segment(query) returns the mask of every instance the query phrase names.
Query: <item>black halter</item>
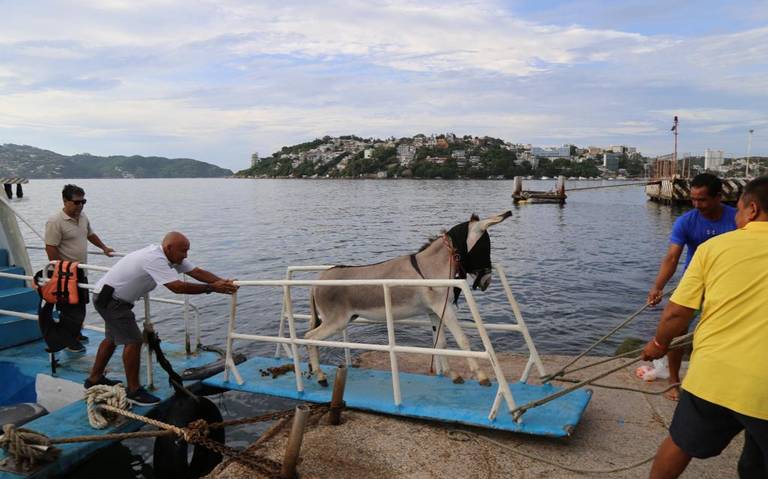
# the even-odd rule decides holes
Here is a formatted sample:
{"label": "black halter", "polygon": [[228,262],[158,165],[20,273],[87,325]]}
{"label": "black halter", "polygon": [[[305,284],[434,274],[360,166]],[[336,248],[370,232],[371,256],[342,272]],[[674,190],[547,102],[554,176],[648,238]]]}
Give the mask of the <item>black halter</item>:
{"label": "black halter", "polygon": [[[453,278],[460,279],[466,279],[468,273],[477,276],[472,288],[476,290],[482,278],[482,273],[491,271],[492,267],[491,262],[491,245],[490,238],[486,230],[483,234],[473,246],[471,250],[467,251],[467,240],[469,232],[469,222],[464,222],[453,227],[447,233],[454,249],[455,259],[455,263],[459,266]],[[454,303],[458,302],[458,298],[461,291],[459,288],[454,288]]]}

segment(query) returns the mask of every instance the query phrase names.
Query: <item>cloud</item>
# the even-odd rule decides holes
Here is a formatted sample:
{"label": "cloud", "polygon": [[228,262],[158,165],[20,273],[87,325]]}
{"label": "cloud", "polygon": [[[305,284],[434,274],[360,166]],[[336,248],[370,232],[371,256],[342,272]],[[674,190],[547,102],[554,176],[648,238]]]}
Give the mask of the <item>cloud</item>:
{"label": "cloud", "polygon": [[[329,134],[356,134],[385,137],[444,131],[497,136],[513,141],[546,143],[629,143],[659,154],[674,114],[691,127],[685,138],[691,150],[705,147],[713,134],[722,134],[721,145],[740,146],[745,125],[764,125],[768,102],[767,74],[768,28],[742,20],[736,32],[706,28],[703,20],[680,36],[664,30],[666,16],[659,13],[660,3],[635,2],[606,9],[591,0],[543,11],[547,5],[501,2],[373,1],[290,2],[225,0],[192,3],[175,0],[144,2],[82,0],[65,5],[53,2],[32,6],[20,1],[6,6],[8,22],[0,32],[0,129],[4,142],[22,138],[45,138],[53,142],[47,146],[84,144],[81,149],[104,153],[140,153],[172,156],[206,154],[228,168],[246,164],[252,149],[265,155],[285,145]],[[573,24],[574,10],[593,23]],[[676,6],[671,13],[690,15],[688,7]],[[768,148],[756,134],[754,151]]]}

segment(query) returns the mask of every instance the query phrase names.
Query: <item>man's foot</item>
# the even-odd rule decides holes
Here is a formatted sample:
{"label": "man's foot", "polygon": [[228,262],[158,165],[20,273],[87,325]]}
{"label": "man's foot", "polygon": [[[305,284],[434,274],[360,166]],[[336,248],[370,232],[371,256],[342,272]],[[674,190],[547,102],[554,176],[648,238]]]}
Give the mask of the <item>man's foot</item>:
{"label": "man's foot", "polygon": [[80,336],[79,334],[78,341],[81,343],[88,343],[89,341],[89,337],[81,334]]}
{"label": "man's foot", "polygon": [[66,348],[67,351],[71,353],[85,353],[86,349],[82,344],[78,343],[77,344]]}
{"label": "man's foot", "polygon": [[90,381],[87,377],[84,382],[84,386],[86,390],[96,385],[114,386],[122,383],[122,381],[109,379],[105,376],[103,376],[94,382]]}
{"label": "man's foot", "polygon": [[140,387],[134,391],[127,394],[127,400],[135,405],[142,406],[150,406],[158,404],[161,399],[153,395],[146,391],[145,387]]}
{"label": "man's foot", "polygon": [[675,386],[670,389],[664,393],[664,397],[670,400],[674,401],[678,401],[679,399],[680,394],[680,390],[679,386]]}

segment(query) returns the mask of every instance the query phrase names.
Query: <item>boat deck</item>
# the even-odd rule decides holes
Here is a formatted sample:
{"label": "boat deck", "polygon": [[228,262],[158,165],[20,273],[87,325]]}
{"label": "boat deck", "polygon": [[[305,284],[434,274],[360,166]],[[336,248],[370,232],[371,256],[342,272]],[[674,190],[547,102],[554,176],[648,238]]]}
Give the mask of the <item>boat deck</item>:
{"label": "boat deck", "polygon": [[[44,434],[49,437],[69,437],[81,435],[99,435],[116,432],[128,432],[137,430],[144,425],[137,421],[120,421],[115,425],[102,430],[93,429],[89,424],[84,400],[80,400],[23,425],[23,427]],[[21,377],[30,378],[33,389],[35,379],[38,374],[51,375],[49,356],[44,350],[45,345],[42,339],[6,349],[0,350],[0,363],[16,366]],[[111,441],[92,442],[56,445],[62,451],[59,460],[35,470],[31,475],[17,474],[0,467],[0,479],[16,479],[22,477],[52,477],[66,471],[98,450],[112,443]],[[86,345],[86,353],[74,354],[63,351],[57,354],[59,361],[56,377],[82,384],[93,362],[99,344],[103,338],[103,334],[92,331],[83,331],[91,339]],[[187,357],[183,347],[172,343],[162,342],[163,351],[177,372],[188,368],[201,366],[217,360],[219,356],[215,353],[202,351],[198,354]],[[168,382],[166,373],[154,362],[154,380],[156,388],[151,392],[166,401],[174,394]],[[124,380],[120,347],[109,363],[108,377]],[[146,416],[161,406],[151,407],[135,407],[133,411]],[[144,379],[145,359],[142,353],[142,382]],[[0,462],[5,458],[5,452],[0,449]]]}
{"label": "boat deck", "polygon": [[[402,403],[399,407],[393,403],[391,372],[387,371],[351,367],[348,371],[344,400],[349,408],[417,418],[465,424],[479,427],[554,437],[568,437],[579,421],[591,397],[591,390],[579,390],[525,413],[520,423],[516,423],[503,405],[494,421],[487,418],[497,390],[495,381],[490,388],[481,386],[475,381],[468,381],[463,384],[453,384],[448,377],[400,372]],[[231,374],[229,381],[225,381],[223,372],[204,380],[204,384],[221,388],[276,396],[318,403],[329,402],[333,388],[320,386],[314,378],[304,379],[304,392],[297,392],[293,370],[276,378],[261,373],[269,368],[286,364],[289,360],[276,358],[254,357],[239,365],[238,369],[245,382],[239,386]],[[519,383],[509,383],[517,405],[521,405],[561,390],[557,386]],[[336,367],[323,365],[329,384],[333,384]],[[302,363],[302,370],[307,371],[307,365]]]}

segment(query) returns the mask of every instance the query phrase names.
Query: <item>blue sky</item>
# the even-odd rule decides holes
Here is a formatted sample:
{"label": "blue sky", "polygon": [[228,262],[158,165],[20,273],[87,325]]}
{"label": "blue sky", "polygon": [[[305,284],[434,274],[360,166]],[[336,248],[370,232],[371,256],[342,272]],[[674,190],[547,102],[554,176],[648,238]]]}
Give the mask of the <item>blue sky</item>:
{"label": "blue sky", "polygon": [[495,136],[510,141],[546,146],[573,143],[583,146],[633,145],[648,156],[672,151],[671,117],[680,116],[680,151],[701,154],[705,148],[724,149],[727,156],[745,156],[748,129],[754,129],[752,155],[768,155],[768,1],[598,1],[422,1],[318,2],[262,1],[99,0],[0,2],[0,143],[25,143],[64,153],[133,154],[196,158],[236,170],[247,166],[252,151],[265,156],[284,146],[326,135],[353,134],[380,137],[447,132]]}

